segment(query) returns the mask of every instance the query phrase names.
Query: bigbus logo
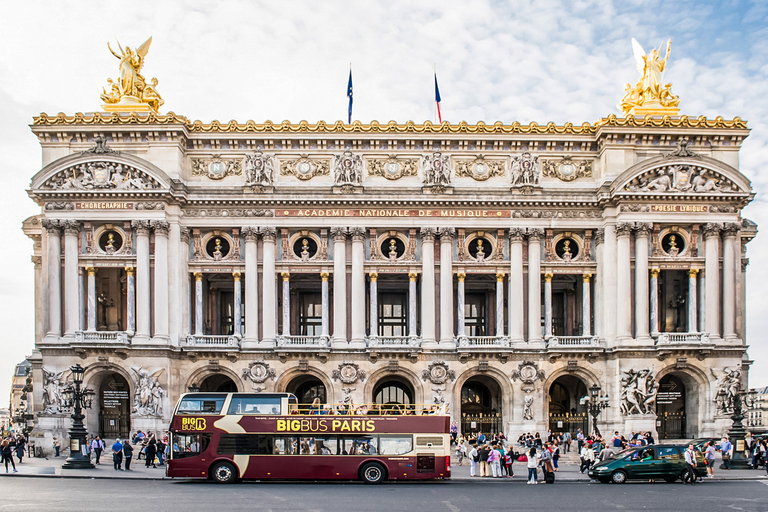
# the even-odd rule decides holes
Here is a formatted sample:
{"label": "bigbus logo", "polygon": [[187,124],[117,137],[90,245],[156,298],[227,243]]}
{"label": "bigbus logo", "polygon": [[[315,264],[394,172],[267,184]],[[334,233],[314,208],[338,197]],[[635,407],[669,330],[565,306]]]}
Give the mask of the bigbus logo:
{"label": "bigbus logo", "polygon": [[182,423],[181,430],[205,430],[206,426],[206,422],[205,418],[194,418],[184,417],[182,419]]}
{"label": "bigbus logo", "polygon": [[292,419],[290,420],[277,420],[276,430],[279,432],[374,432],[376,429],[374,420],[348,420],[304,419]]}

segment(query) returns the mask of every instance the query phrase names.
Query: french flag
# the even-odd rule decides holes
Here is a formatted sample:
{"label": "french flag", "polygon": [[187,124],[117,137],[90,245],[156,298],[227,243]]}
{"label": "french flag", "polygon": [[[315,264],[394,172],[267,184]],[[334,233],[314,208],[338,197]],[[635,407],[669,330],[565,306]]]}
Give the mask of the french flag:
{"label": "french flag", "polygon": [[435,94],[436,116],[440,125],[442,122],[440,107],[441,100],[436,73],[435,73],[434,77],[435,89]]}

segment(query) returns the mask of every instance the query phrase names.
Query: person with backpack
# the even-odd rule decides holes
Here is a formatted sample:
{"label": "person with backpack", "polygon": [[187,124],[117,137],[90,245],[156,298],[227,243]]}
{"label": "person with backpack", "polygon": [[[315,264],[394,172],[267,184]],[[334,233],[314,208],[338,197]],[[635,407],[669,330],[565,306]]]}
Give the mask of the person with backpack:
{"label": "person with backpack", "polygon": [[511,478],[514,476],[513,465],[514,461],[517,460],[518,454],[514,450],[512,446],[510,446],[509,449],[505,455],[505,462],[507,473],[507,478]]}
{"label": "person with backpack", "polygon": [[468,454],[470,462],[470,477],[477,477],[476,470],[478,461],[479,463],[479,459],[478,444],[472,444],[472,447]]}
{"label": "person with backpack", "polygon": [[489,471],[488,459],[491,451],[489,445],[483,445],[478,451],[479,456],[480,468],[480,477],[486,477],[490,476]]}
{"label": "person with backpack", "polygon": [[9,461],[11,463],[14,473],[18,472],[12,455],[13,451],[9,439],[4,439],[0,445],[0,455],[5,465],[6,473],[9,473],[8,465]]}

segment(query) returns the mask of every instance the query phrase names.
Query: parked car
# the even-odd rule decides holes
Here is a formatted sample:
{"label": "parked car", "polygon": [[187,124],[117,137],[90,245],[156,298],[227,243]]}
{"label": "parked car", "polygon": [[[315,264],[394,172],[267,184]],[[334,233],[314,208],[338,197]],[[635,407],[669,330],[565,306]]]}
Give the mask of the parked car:
{"label": "parked car", "polygon": [[[687,468],[684,455],[687,445],[649,445],[641,447],[631,448],[618,453],[614,458],[595,464],[588,472],[590,478],[605,483],[623,483],[632,479],[645,480],[662,479],[671,483],[681,478]],[[706,476],[706,468],[702,451],[697,451],[697,472],[700,477]]]}

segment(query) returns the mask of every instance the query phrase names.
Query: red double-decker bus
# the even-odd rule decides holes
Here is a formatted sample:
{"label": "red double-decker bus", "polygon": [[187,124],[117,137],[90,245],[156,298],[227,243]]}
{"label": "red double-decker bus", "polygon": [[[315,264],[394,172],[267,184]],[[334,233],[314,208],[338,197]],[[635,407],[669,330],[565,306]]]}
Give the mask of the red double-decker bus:
{"label": "red double-decker bus", "polygon": [[220,483],[230,483],[242,479],[358,479],[368,483],[379,483],[386,480],[421,479],[442,479],[451,477],[449,417],[434,407],[364,406],[341,405],[336,408],[298,404],[294,395],[285,393],[190,393],[182,396],[176,406],[170,429],[170,459],[167,465],[167,475],[171,477],[211,479]]}

